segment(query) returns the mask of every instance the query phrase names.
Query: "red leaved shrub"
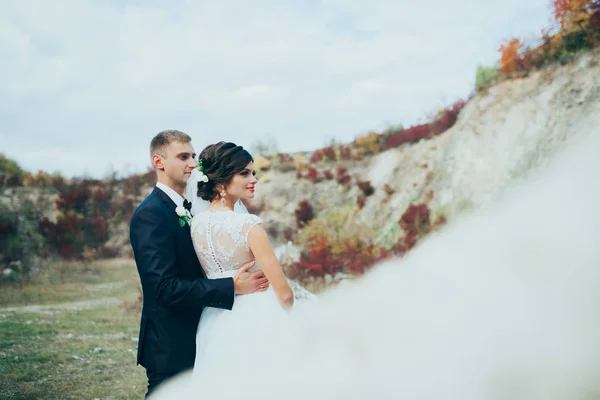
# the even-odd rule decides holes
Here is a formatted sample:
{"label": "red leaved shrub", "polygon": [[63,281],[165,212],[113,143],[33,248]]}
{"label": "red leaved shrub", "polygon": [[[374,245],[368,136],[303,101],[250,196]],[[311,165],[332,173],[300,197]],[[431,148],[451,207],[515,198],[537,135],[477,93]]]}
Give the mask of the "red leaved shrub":
{"label": "red leaved shrub", "polygon": [[319,182],[321,179],[319,175],[319,173],[317,169],[313,167],[309,167],[307,170],[305,177],[308,180],[314,183]]}
{"label": "red leaved shrub", "polygon": [[316,150],[312,155],[309,160],[310,160],[310,163],[314,164],[319,162],[323,159],[323,155],[321,151],[320,150]]}
{"label": "red leaved shrub", "polygon": [[[103,181],[88,179],[74,179],[68,184],[64,183],[61,191],[56,202],[60,213],[55,222],[44,219],[39,222],[40,231],[46,238],[46,246],[57,253],[62,258],[83,258],[86,251],[94,253],[102,248],[109,238],[109,218],[120,212],[128,214],[133,211],[133,202],[129,199],[124,199],[118,203],[112,203],[114,181]],[[122,210],[118,207],[123,206],[127,210]]]}
{"label": "red leaved shrub", "polygon": [[295,215],[296,221],[298,228],[302,228],[307,223],[315,217],[312,205],[310,203],[308,200],[305,199],[300,201],[295,211]]}
{"label": "red leaved shrub", "polygon": [[351,181],[351,176],[346,174],[347,175],[338,176],[336,179],[336,181],[340,184],[344,186],[349,186],[349,185]]}
{"label": "red leaved shrub", "polygon": [[448,108],[441,111],[433,121],[429,123],[416,125],[406,129],[393,132],[387,135],[382,146],[382,150],[386,150],[392,148],[397,147],[405,143],[413,143],[423,139],[428,139],[444,132],[453,126],[456,122],[459,114],[467,103],[461,100],[455,103]]}
{"label": "red leaved shrub", "polygon": [[10,173],[8,174],[0,172],[0,188],[7,187],[18,187],[23,186],[23,181],[24,181],[23,177],[19,174],[14,173]]}
{"label": "red leaved shrub", "polygon": [[364,195],[361,195],[357,196],[357,205],[359,209],[365,208],[364,207],[366,203],[366,198]]}
{"label": "red leaved shrub", "polygon": [[340,158],[343,160],[351,160],[352,158],[352,150],[350,146],[348,146],[343,145],[340,149]]}
{"label": "red leaved shrub", "polygon": [[293,162],[294,160],[294,159],[290,154],[286,153],[278,153],[277,156],[278,157],[280,162],[284,163],[285,162]]}
{"label": "red leaved shrub", "polygon": [[328,161],[336,161],[337,159],[337,155],[334,148],[330,146],[331,147],[328,147],[321,149],[321,151],[323,155],[327,160]]}
{"label": "red leaved shrub", "polygon": [[416,244],[419,238],[430,232],[430,210],[426,203],[416,204],[411,203],[402,215],[399,221],[400,226],[405,234],[403,240],[399,248],[401,254],[413,248]]}
{"label": "red leaved shrub", "polygon": [[357,181],[357,185],[362,192],[366,197],[371,196],[375,191],[370,181]]}

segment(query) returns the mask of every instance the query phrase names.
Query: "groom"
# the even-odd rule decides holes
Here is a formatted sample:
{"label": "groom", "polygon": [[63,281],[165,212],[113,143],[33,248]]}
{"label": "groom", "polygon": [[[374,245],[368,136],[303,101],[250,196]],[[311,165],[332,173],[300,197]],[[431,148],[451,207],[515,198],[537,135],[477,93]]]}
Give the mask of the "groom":
{"label": "groom", "polygon": [[188,224],[181,226],[175,210],[177,206],[187,206],[188,201],[182,197],[192,170],[197,167],[194,150],[189,135],[175,130],[161,131],[152,139],[150,147],[151,160],[157,174],[157,184],[153,191],[136,209],[130,223],[130,239],[143,291],[143,303],[138,347],[137,364],[146,368],[148,380],[148,390],[146,397],[162,382],[180,372],[193,367],[195,358],[195,336],[203,307],[214,307],[232,310],[235,294],[247,294],[265,290],[269,286],[263,272],[248,272],[254,263],[245,264],[233,278],[207,279],[195,253]]}

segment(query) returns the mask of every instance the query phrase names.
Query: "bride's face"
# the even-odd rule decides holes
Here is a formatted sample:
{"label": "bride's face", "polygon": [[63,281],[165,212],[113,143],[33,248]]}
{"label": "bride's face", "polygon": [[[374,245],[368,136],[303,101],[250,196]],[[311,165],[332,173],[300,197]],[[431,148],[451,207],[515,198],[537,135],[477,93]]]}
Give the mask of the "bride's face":
{"label": "bride's face", "polygon": [[226,194],[235,200],[240,199],[250,199],[254,198],[255,186],[257,182],[255,175],[255,171],[253,167],[253,162],[250,162],[244,169],[233,176],[230,182],[226,187]]}

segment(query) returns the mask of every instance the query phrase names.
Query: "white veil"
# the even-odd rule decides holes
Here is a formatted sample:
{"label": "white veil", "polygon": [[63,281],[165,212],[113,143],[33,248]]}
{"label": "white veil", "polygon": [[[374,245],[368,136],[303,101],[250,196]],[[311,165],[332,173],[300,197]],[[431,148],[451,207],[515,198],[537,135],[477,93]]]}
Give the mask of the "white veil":
{"label": "white veil", "polygon": [[[192,207],[192,211],[191,209],[192,216],[196,215],[201,212],[206,210],[209,206],[210,202],[203,199],[197,196],[197,190],[200,174],[197,168],[194,168],[188,181],[187,182],[185,192],[185,198],[192,203]],[[248,211],[242,202],[238,201],[234,206],[234,211],[238,213],[248,213]]]}

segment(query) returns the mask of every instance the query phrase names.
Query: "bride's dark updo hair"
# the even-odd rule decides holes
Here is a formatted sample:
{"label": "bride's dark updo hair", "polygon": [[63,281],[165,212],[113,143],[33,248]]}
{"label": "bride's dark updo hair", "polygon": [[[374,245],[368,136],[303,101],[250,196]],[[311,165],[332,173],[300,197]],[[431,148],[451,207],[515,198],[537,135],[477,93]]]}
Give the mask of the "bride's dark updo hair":
{"label": "bride's dark updo hair", "polygon": [[226,185],[230,182],[234,175],[244,170],[249,163],[254,161],[249,152],[242,147],[230,142],[224,142],[222,141],[215,144],[209,145],[200,153],[199,158],[202,162],[204,173],[208,178],[208,182],[199,181],[198,184],[197,196],[204,200],[211,201],[219,196],[218,185]]}

